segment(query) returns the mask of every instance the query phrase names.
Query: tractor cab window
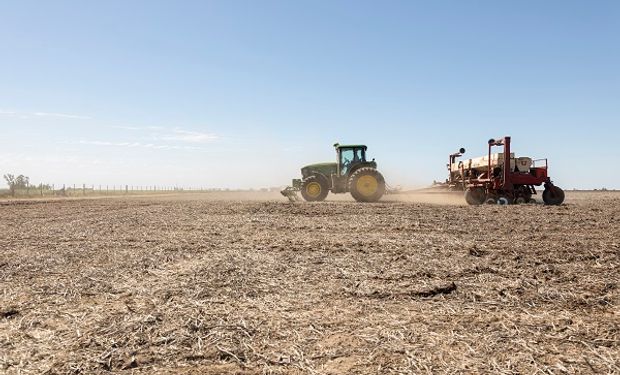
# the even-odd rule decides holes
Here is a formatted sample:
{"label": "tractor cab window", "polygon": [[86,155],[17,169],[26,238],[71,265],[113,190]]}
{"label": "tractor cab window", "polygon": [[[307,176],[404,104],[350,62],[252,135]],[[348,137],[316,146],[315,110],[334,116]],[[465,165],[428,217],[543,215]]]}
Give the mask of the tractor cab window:
{"label": "tractor cab window", "polygon": [[352,162],[354,163],[365,162],[365,153],[363,149],[359,148],[354,150],[354,154]]}
{"label": "tractor cab window", "polygon": [[364,162],[366,161],[365,156],[365,150],[361,148],[353,148],[349,149],[340,149],[340,175],[346,175],[350,171],[352,166],[358,163]]}
{"label": "tractor cab window", "polygon": [[340,154],[340,174],[342,175],[346,175],[350,169],[351,166],[354,159],[354,150],[352,149],[341,149]]}

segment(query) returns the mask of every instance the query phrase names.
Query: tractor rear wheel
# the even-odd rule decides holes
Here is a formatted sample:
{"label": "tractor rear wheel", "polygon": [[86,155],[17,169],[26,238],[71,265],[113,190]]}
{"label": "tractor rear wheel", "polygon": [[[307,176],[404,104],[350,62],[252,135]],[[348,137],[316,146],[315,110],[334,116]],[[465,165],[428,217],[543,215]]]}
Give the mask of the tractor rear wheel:
{"label": "tractor rear wheel", "polygon": [[485,190],[482,188],[476,187],[472,187],[474,188],[467,188],[465,192],[465,198],[466,202],[470,205],[480,205],[485,202],[486,198]]}
{"label": "tractor rear wheel", "polygon": [[301,194],[304,199],[309,202],[316,201],[323,201],[327,197],[329,189],[328,184],[326,180],[323,176],[317,175],[312,175],[303,180],[301,187]]}
{"label": "tractor rear wheel", "polygon": [[550,186],[544,190],[542,196],[543,200],[546,205],[558,205],[562,204],[565,198],[565,194],[563,190],[556,186]]}
{"label": "tractor rear wheel", "polygon": [[376,202],[382,197],[385,192],[385,182],[384,178],[379,171],[374,168],[362,167],[355,171],[350,178],[348,184],[348,188],[355,200],[361,202]]}

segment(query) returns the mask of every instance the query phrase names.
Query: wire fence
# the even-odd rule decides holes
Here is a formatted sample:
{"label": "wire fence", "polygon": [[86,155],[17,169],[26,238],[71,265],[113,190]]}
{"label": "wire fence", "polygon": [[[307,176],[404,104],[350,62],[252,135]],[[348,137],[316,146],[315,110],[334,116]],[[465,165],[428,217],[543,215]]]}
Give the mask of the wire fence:
{"label": "wire fence", "polygon": [[[211,192],[232,191],[236,190],[215,188],[166,186],[154,185],[150,186],[124,185],[89,185],[85,184],[79,185],[74,184],[70,185],[46,185],[42,184],[38,186],[31,186],[9,189],[0,189],[0,198],[24,198],[47,197],[75,197],[98,196],[136,195],[155,194],[166,194],[189,193]],[[259,189],[268,191],[271,189]]]}

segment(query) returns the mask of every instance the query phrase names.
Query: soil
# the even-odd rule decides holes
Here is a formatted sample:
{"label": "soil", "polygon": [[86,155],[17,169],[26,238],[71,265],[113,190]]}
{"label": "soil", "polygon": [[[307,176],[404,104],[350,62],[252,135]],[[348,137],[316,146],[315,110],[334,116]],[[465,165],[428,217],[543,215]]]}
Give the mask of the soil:
{"label": "soil", "polygon": [[620,373],[620,193],[568,193],[565,205],[465,206],[461,195],[387,196],[377,204],[360,204],[345,196],[319,203],[291,203],[276,194],[202,194],[102,199],[1,202],[0,212],[0,374],[94,374],[117,373],[148,374],[367,374],[388,373]]}

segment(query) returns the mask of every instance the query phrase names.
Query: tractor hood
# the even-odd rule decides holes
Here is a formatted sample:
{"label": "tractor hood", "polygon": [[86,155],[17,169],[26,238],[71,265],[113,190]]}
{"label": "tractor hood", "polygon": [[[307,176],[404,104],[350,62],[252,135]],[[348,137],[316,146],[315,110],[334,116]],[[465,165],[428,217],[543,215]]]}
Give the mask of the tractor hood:
{"label": "tractor hood", "polygon": [[337,163],[333,162],[328,162],[324,163],[319,163],[307,165],[301,168],[302,177],[305,178],[310,175],[316,173],[320,173],[328,177],[332,174],[337,173]]}

